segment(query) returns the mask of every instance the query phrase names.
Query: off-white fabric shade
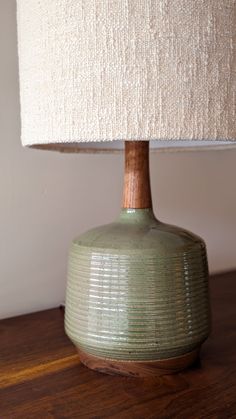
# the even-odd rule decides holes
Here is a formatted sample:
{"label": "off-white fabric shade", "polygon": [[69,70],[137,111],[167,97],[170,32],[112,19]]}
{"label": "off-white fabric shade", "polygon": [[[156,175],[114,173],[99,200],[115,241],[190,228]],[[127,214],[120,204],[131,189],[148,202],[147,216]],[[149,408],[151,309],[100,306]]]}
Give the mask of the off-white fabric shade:
{"label": "off-white fabric shade", "polygon": [[17,0],[18,39],[22,132],[22,143],[27,146],[64,147],[69,144],[74,148],[82,142],[93,142],[123,140],[159,140],[161,145],[173,140],[177,145],[185,145],[192,140],[201,145],[210,144],[228,145],[236,141],[236,0],[49,0]]}

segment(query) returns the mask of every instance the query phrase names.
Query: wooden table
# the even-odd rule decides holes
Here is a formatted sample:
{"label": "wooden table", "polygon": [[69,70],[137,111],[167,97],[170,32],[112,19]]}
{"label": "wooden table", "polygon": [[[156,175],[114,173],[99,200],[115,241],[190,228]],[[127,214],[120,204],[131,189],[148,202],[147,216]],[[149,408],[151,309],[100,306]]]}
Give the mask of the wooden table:
{"label": "wooden table", "polygon": [[138,379],[103,375],[90,370],[81,365],[73,346],[64,334],[63,327],[63,312],[59,308],[0,321],[0,418],[4,419],[91,418],[128,418],[178,418],[183,419],[204,418],[236,418],[236,272],[211,277],[211,289],[213,316],[213,333],[203,347],[200,361],[189,370],[175,375],[149,379]]}

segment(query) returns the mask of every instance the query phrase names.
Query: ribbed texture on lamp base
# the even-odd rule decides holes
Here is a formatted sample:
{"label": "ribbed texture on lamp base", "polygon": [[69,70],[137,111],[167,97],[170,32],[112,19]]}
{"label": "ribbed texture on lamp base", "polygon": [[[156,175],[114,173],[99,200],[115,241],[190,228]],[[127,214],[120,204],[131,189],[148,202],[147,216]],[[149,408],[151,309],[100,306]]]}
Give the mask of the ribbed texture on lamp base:
{"label": "ribbed texture on lamp base", "polygon": [[209,318],[208,277],[205,246],[201,239],[184,230],[157,222],[150,210],[123,211],[120,218],[116,223],[95,229],[74,241],[70,255],[67,291],[65,324],[67,334],[82,351],[101,357],[122,360],[154,360],[170,358],[185,354],[199,347],[209,334],[210,322]]}
{"label": "ribbed texture on lamp base", "polygon": [[236,73],[235,68],[236,46],[236,0],[40,0],[17,0],[19,59],[22,127],[22,141],[24,145],[48,144],[113,140],[180,140],[236,140]]}

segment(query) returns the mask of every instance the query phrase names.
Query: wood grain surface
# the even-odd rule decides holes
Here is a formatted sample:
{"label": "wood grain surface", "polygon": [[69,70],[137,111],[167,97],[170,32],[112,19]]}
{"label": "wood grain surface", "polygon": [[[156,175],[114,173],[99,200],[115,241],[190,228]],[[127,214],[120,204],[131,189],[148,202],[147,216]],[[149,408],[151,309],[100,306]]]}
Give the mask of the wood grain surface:
{"label": "wood grain surface", "polygon": [[164,360],[164,359],[156,361],[119,361],[117,360],[100,358],[96,356],[86,353],[77,348],[80,360],[83,364],[92,369],[101,372],[112,375],[116,374],[134,377],[143,377],[154,376],[154,377],[166,375],[175,374],[185,369],[195,363],[198,358],[200,347],[184,355],[177,357]]}
{"label": "wood grain surface", "polygon": [[133,208],[135,209],[152,208],[152,203],[150,182],[149,161],[149,141],[125,141],[125,167],[124,180],[123,203],[123,208]]}
{"label": "wood grain surface", "polygon": [[63,313],[59,308],[0,321],[0,419],[97,418],[114,418],[119,419],[146,418],[213,419],[236,418],[236,272],[214,276],[210,279],[211,289],[213,320],[213,331],[211,336],[203,346],[201,353],[201,360],[188,370],[171,376],[155,377],[145,379],[104,375],[88,369],[80,363],[76,350],[65,335],[63,327]]}

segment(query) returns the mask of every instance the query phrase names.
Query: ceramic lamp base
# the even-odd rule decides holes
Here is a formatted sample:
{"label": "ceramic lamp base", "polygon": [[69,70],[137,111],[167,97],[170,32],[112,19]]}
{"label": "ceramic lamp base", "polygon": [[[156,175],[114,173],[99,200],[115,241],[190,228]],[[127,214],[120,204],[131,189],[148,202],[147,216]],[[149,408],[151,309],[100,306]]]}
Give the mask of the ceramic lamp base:
{"label": "ceramic lamp base", "polygon": [[181,356],[174,358],[150,361],[119,361],[110,359],[100,358],[83,352],[77,347],[81,362],[89,368],[99,372],[108,374],[113,375],[119,375],[135,377],[140,377],[159,376],[172,374],[177,373],[181,371],[194,364],[198,358],[199,354],[200,348],[198,348],[193,351]]}
{"label": "ceramic lamp base", "polygon": [[155,217],[151,209],[139,209],[135,210],[123,209],[120,216],[114,223],[91,230],[74,241],[70,253],[66,300],[65,321],[66,332],[81,353],[81,360],[91,368],[98,364],[98,369],[111,373],[135,374],[138,365],[143,372],[149,370],[159,375],[164,371],[175,372],[188,366],[194,361],[201,345],[208,336],[210,327],[207,260],[204,242],[198,237],[187,231],[177,227],[161,223]]}

